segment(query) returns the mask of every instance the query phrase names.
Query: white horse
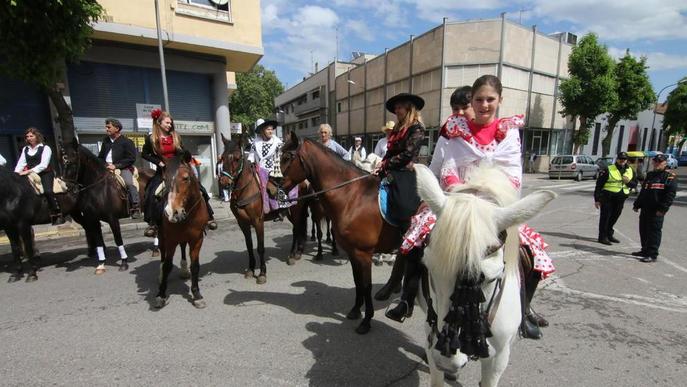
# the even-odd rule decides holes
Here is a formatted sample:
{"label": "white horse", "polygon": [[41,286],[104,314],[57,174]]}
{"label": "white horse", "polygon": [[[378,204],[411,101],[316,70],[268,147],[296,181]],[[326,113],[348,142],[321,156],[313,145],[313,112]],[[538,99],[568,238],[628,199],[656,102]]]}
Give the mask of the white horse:
{"label": "white horse", "polygon": [[382,159],[381,157],[374,153],[369,153],[364,161],[355,161],[354,164],[358,167],[362,169],[367,172],[371,172],[379,166],[380,166]]}
{"label": "white horse", "polygon": [[[432,386],[443,386],[444,374],[456,374],[468,361],[468,357],[460,351],[448,358],[435,348],[438,337],[445,325],[444,318],[448,313],[457,278],[478,278],[483,274],[485,279],[480,285],[486,300],[481,305],[482,310],[486,310],[494,294],[494,300],[489,310],[491,337],[487,338],[489,356],[481,359],[481,387],[496,386],[508,363],[511,343],[517,335],[521,319],[518,247],[519,242],[517,226],[538,213],[556,194],[551,191],[538,191],[518,201],[516,191],[505,174],[495,167],[484,165],[477,168],[468,177],[468,182],[447,195],[441,189],[434,175],[426,166],[416,164],[418,193],[437,216],[437,222],[432,232],[431,241],[425,251],[423,261],[428,270],[430,295],[438,317],[435,328],[426,323],[427,337],[426,349]],[[509,230],[505,242],[499,239],[499,233],[504,230]],[[426,310],[426,302],[420,294],[417,303]],[[493,292],[498,283],[501,291]]]}

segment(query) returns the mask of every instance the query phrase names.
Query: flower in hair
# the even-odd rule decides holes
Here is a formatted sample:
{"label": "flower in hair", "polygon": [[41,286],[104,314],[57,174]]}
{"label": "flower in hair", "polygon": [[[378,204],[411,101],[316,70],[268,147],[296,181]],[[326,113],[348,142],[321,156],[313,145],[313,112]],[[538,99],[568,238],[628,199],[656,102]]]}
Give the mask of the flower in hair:
{"label": "flower in hair", "polygon": [[161,109],[157,108],[156,108],[152,110],[150,114],[153,119],[156,120],[160,117],[162,112]]}

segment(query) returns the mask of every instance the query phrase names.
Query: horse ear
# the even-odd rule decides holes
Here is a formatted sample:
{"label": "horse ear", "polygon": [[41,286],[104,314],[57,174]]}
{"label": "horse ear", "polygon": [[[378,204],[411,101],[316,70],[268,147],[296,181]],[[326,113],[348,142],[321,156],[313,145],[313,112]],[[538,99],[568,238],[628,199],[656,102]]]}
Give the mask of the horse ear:
{"label": "horse ear", "polygon": [[192,159],[192,156],[189,150],[184,150],[181,156],[181,159],[186,163],[190,163]]}
{"label": "horse ear", "polygon": [[418,194],[423,201],[425,201],[436,215],[440,214],[446,202],[446,196],[443,192],[435,176],[427,166],[420,164],[415,164],[414,167],[416,173],[417,187]]}
{"label": "horse ear", "polygon": [[527,196],[508,206],[494,209],[494,215],[498,230],[505,230],[514,225],[518,225],[523,223],[537,214],[552,200],[558,196],[555,192],[548,190],[537,191]]}
{"label": "horse ear", "polygon": [[225,134],[221,133],[221,138],[223,145],[224,143],[225,149],[226,147],[226,146],[229,141],[224,135]]}
{"label": "horse ear", "polygon": [[73,137],[72,140],[72,145],[73,149],[77,149],[79,145],[79,142],[77,138],[75,137]]}

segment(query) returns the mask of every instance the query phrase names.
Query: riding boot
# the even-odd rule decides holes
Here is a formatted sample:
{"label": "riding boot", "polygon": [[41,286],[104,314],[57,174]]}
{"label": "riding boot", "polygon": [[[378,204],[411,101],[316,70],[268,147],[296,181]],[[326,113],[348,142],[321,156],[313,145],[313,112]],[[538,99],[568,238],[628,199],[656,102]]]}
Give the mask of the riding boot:
{"label": "riding boot", "polygon": [[59,203],[53,193],[46,193],[46,195],[50,209],[51,213],[51,217],[52,225],[60,225],[66,222],[61,210]]}
{"label": "riding boot", "polygon": [[403,322],[407,317],[411,317],[413,312],[415,298],[418,291],[419,283],[422,272],[422,266],[421,259],[423,251],[417,248],[411,251],[406,257],[405,270],[405,278],[403,284],[403,290],[400,303],[395,308],[388,310],[385,314],[387,317],[398,322]]}
{"label": "riding boot", "polygon": [[529,308],[529,303],[527,299],[526,283],[524,274],[521,270],[521,284],[520,289],[521,311],[521,319],[520,330],[522,337],[526,338],[535,339],[541,339],[543,335],[538,325],[530,321],[527,317],[527,312]]}
{"label": "riding boot", "polygon": [[541,278],[540,272],[533,270],[527,277],[525,282],[526,294],[526,318],[531,322],[536,325],[540,327],[547,327],[549,324],[547,320],[537,313],[532,310],[531,305],[532,300],[534,295],[536,291]]}
{"label": "riding boot", "polygon": [[210,198],[205,188],[201,185],[200,186],[200,190],[204,200],[205,200],[206,206],[208,213],[209,221],[208,219],[207,225],[208,229],[212,230],[216,230],[217,228],[217,224],[215,220],[214,219],[214,212],[210,204]]}
{"label": "riding boot", "polygon": [[405,270],[405,266],[406,256],[402,254],[398,254],[393,266],[392,272],[389,279],[385,285],[375,294],[374,299],[380,301],[387,300],[392,294],[397,293],[401,290],[401,285]]}

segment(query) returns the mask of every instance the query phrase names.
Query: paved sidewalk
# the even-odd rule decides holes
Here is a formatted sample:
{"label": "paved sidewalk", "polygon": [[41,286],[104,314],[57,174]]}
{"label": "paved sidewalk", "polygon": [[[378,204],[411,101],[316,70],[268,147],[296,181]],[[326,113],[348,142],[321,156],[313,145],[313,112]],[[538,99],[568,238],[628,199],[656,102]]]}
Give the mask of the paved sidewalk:
{"label": "paved sidewalk", "polygon": [[[83,228],[77,223],[69,220],[67,223],[58,226],[48,225],[34,225],[35,241],[41,241],[69,237],[86,236]],[[233,218],[228,202],[223,202],[213,197],[210,202],[215,212],[215,219],[219,221]],[[142,219],[136,220],[128,218],[126,219],[121,219],[120,223],[122,231],[143,230],[148,226]],[[9,245],[9,241],[4,232],[0,230],[0,246]],[[103,235],[111,235],[111,230],[107,224],[102,223]]]}

